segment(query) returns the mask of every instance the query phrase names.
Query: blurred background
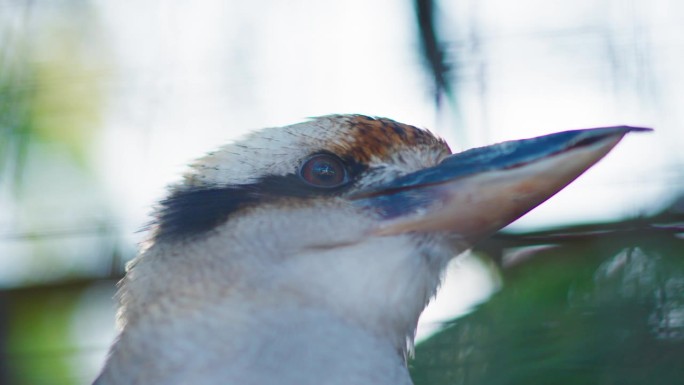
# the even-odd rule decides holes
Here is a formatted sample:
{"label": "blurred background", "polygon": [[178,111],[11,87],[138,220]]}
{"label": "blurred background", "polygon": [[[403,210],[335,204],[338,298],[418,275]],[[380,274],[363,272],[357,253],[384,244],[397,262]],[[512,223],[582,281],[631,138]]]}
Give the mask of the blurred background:
{"label": "blurred background", "polygon": [[312,116],[334,113],[358,113],[387,117],[432,130],[446,138],[454,151],[504,140],[535,136],[567,129],[623,124],[655,127],[655,133],[628,136],[612,153],[563,192],[450,266],[446,284],[418,327],[420,342],[410,368],[417,384],[675,384],[684,379],[684,72],[684,3],[676,0],[506,0],[190,1],[139,0],[133,3],[99,0],[0,0],[0,384],[88,384],[94,379],[114,335],[114,286],[145,235],[138,230],[149,220],[150,207],[164,194],[165,185],[178,179],[188,161],[251,130],[294,123]]}

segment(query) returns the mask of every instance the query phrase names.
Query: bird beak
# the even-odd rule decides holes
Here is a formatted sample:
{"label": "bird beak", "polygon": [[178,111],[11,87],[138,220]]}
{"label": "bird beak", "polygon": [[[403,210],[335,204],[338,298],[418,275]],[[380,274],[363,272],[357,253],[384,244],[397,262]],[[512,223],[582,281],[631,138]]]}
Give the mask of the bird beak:
{"label": "bird beak", "polygon": [[618,126],[581,130],[567,131],[529,139],[505,142],[485,147],[473,149],[449,156],[438,165],[405,175],[387,183],[355,193],[350,197],[354,204],[376,211],[383,219],[375,232],[379,235],[390,235],[414,232],[443,232],[454,233],[470,241],[475,241],[504,227],[554,195],[602,158],[630,131],[651,131],[645,128]]}

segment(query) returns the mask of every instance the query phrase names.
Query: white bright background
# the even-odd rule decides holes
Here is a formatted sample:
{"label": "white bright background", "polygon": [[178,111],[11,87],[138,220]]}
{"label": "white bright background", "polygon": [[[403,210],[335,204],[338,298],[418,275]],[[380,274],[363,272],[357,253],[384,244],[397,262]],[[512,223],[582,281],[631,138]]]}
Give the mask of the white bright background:
{"label": "white bright background", "polygon": [[[430,129],[446,137],[454,150],[568,129],[623,124],[655,127],[655,134],[628,136],[606,159],[558,195],[511,227],[520,230],[646,215],[663,208],[682,190],[684,98],[684,26],[681,22],[684,3],[673,0],[518,0],[438,1],[440,32],[445,42],[455,88],[455,104],[446,103],[440,112],[433,103],[432,87],[421,57],[413,7],[411,1],[382,0],[318,1],[183,1],[141,0],[131,3],[117,1],[57,2],[1,1],[0,6],[0,36],[29,35],[46,42],[44,52],[61,48],[50,44],[51,24],[80,38],[82,59],[96,70],[90,78],[54,79],[64,83],[94,82],[103,97],[101,117],[92,123],[93,140],[89,152],[98,186],[85,186],[83,180],[67,181],[54,164],[30,158],[26,169],[56,167],[49,185],[59,193],[60,209],[32,224],[32,229],[86,228],[106,216],[115,218],[117,237],[127,245],[125,257],[130,259],[134,245],[143,235],[136,232],[148,219],[149,207],[164,194],[164,186],[177,179],[188,161],[255,128],[295,123],[308,117],[332,113],[358,113],[383,116]],[[34,250],[15,237],[26,225],[12,197],[6,193],[0,197],[6,216],[0,218],[0,230],[9,236],[0,239],[0,281],[5,286],[18,285],[36,276],[36,265],[31,256]],[[432,331],[435,320],[462,312],[500,285],[475,258],[456,261],[455,277],[447,279],[445,305],[436,309],[419,334]],[[101,303],[111,290],[98,288],[83,297],[83,306],[75,318],[74,336],[103,347],[83,369],[85,378],[96,373],[111,335],[111,303]],[[52,247],[66,249],[64,260],[88,272],[98,272],[95,248],[101,246],[87,236],[56,240]],[[55,207],[47,196],[45,207]]]}
{"label": "white bright background", "polygon": [[250,130],[300,121],[310,116],[346,112],[385,116],[434,130],[450,139],[455,150],[511,139],[540,135],[565,129],[622,124],[654,126],[656,135],[631,135],[609,158],[556,198],[518,223],[520,227],[565,224],[649,213],[674,189],[675,176],[666,171],[682,160],[678,147],[684,142],[680,104],[684,87],[679,64],[684,58],[677,49],[683,30],[675,16],[678,2],[654,1],[499,1],[441,2],[441,21],[457,84],[457,110],[441,114],[435,112],[429,79],[422,69],[412,6],[409,2],[359,0],[343,2],[291,1],[228,2],[222,1],[187,2],[139,1],[135,7],[124,7],[118,2],[98,2],[94,6],[102,20],[104,40],[110,47],[114,77],[106,86],[110,102],[93,155],[101,162],[103,179],[128,225],[143,223],[146,208],[163,193],[162,186],[178,177],[186,162]]}

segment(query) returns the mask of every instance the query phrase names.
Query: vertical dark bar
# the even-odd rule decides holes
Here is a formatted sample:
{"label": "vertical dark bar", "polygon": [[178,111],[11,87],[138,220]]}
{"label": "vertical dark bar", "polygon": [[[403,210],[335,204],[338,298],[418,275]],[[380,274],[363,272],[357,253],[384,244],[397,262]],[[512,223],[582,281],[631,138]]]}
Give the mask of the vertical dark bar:
{"label": "vertical dark bar", "polygon": [[441,96],[443,93],[450,94],[450,85],[446,75],[450,67],[446,64],[444,51],[440,42],[435,22],[435,4],[433,0],[415,0],[414,2],[419,31],[422,54],[428,66],[428,69],[433,77],[435,102],[439,108],[441,101]]}

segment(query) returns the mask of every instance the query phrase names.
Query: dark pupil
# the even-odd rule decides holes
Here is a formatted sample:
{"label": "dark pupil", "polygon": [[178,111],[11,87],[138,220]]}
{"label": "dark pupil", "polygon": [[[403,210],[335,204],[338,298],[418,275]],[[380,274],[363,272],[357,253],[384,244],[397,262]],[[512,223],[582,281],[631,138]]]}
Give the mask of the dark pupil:
{"label": "dark pupil", "polygon": [[337,172],[332,164],[326,161],[319,161],[312,167],[312,171],[313,177],[317,179],[320,182],[325,183],[334,182],[337,177]]}
{"label": "dark pupil", "polygon": [[314,186],[324,188],[332,188],[341,186],[347,182],[347,171],[344,165],[340,159],[332,155],[324,154],[318,154],[309,158],[300,168],[299,175],[304,181]]}

